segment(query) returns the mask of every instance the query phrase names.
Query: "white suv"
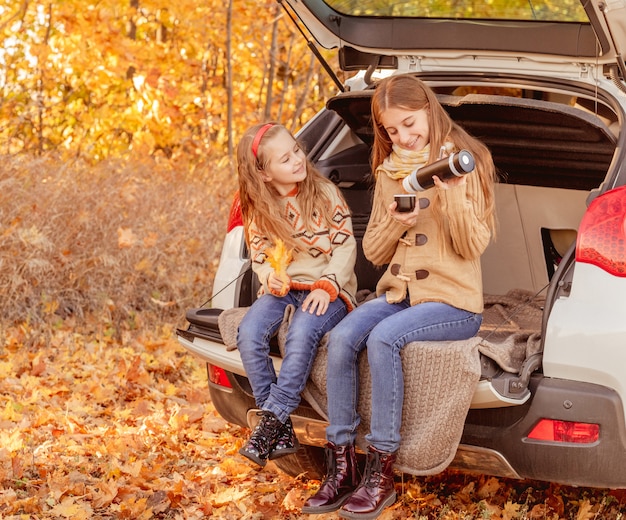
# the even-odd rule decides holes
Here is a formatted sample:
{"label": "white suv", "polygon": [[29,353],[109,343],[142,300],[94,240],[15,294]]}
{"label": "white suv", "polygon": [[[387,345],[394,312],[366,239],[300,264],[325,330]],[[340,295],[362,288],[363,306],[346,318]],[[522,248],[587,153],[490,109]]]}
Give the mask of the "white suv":
{"label": "white suv", "polygon": [[[625,0],[542,0],[495,2],[457,1],[453,2],[345,0],[281,0],[281,4],[295,23],[323,48],[338,49],[341,68],[354,73],[337,94],[298,134],[314,164],[340,187],[352,210],[355,234],[360,241],[368,221],[371,194],[369,157],[372,140],[370,100],[377,76],[412,72],[430,85],[454,120],[489,146],[500,175],[496,196],[499,231],[482,260],[486,309],[481,338],[505,342],[521,336],[533,344],[513,367],[480,351],[482,373],[471,400],[451,467],[504,477],[531,478],[585,486],[626,488],[626,186],[625,78],[626,8]],[[208,363],[211,396],[218,412],[229,421],[247,427],[255,405],[238,352],[225,348],[217,321],[223,310],[251,305],[258,285],[250,269],[238,205],[235,197],[210,306],[188,311],[189,328],[177,332],[182,345]],[[310,393],[291,417],[302,447],[298,453],[275,461],[284,471],[318,478],[323,471],[324,419],[323,402],[312,402]],[[380,271],[369,264],[359,249],[357,271],[359,289],[373,291]],[[280,370],[280,354],[276,349],[275,366]],[[405,466],[402,471],[420,474]]]}

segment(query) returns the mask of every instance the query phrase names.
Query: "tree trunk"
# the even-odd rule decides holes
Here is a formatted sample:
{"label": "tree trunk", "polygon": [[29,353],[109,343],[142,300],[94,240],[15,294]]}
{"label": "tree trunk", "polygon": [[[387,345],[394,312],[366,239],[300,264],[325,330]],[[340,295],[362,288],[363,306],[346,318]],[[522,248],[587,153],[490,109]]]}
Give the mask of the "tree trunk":
{"label": "tree trunk", "polygon": [[[45,105],[45,63],[41,63],[41,56],[38,60],[39,76],[37,83],[37,138],[38,142],[37,147],[37,152],[40,156],[44,151],[44,144],[43,131],[44,127]],[[52,9],[52,5],[48,3],[47,20],[47,25],[43,43],[44,45],[48,45],[51,30]]]}
{"label": "tree trunk", "polygon": [[299,126],[299,119],[303,111],[304,104],[309,97],[310,89],[315,68],[316,60],[313,54],[311,54],[310,61],[305,82],[301,90],[301,92],[297,100],[295,111],[293,115],[290,129],[294,133]]}
{"label": "tree trunk", "polygon": [[[127,28],[128,32],[127,36],[134,41],[136,38],[136,31],[137,27],[135,22],[134,17],[130,16]],[[139,9],[139,0],[130,0],[130,7],[135,10]]]}
{"label": "tree trunk", "polygon": [[273,87],[276,74],[276,70],[278,39],[278,3],[273,8],[274,19],[272,27],[272,31],[269,60],[270,58],[266,92],[266,102],[263,116],[265,121],[271,120],[271,112],[273,101]]}
{"label": "tree trunk", "polygon": [[289,44],[287,47],[287,54],[285,60],[284,66],[281,71],[283,80],[283,87],[279,104],[278,116],[279,120],[282,120],[286,94],[288,93],[289,89],[293,87],[292,82],[292,53],[294,46],[294,42],[296,37],[295,33],[291,32],[290,37]]}
{"label": "tree trunk", "polygon": [[226,33],[227,37],[226,42],[226,79],[227,101],[227,133],[228,155],[232,159],[234,154],[233,135],[233,96],[232,73],[232,22],[233,0],[229,0],[227,11],[227,24]]}

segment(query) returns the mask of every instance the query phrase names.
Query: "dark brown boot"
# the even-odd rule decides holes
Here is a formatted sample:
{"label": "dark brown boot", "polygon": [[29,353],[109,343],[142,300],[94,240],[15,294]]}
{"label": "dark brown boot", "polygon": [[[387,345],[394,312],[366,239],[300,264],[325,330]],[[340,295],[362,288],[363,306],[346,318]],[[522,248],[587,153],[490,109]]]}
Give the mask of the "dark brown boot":
{"label": "dark brown boot", "polygon": [[354,445],[348,446],[338,446],[329,442],[326,448],[326,474],[318,492],[307,500],[302,508],[302,513],[318,514],[336,511],[347,500],[358,485],[360,476],[357,464]]}
{"label": "dark brown boot", "polygon": [[377,518],[385,508],[393,504],[396,499],[396,494],[393,476],[393,465],[396,459],[396,454],[377,450],[374,446],[369,446],[366,465],[363,477],[359,486],[345,503],[339,513],[339,517],[352,519],[369,520]]}

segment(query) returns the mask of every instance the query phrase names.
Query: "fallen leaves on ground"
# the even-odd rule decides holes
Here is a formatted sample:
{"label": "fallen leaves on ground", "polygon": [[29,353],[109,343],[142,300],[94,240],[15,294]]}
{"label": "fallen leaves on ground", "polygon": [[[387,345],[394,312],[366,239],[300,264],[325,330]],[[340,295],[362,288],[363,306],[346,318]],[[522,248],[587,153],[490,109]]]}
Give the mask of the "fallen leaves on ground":
{"label": "fallen leaves on ground", "polygon": [[[288,477],[271,462],[261,471],[237,453],[249,430],[228,424],[218,416],[210,400],[205,366],[179,346],[170,329],[132,339],[115,340],[103,334],[58,330],[45,335],[39,344],[26,348],[20,343],[21,331],[17,328],[5,330],[0,359],[0,515],[3,520],[69,519],[256,519],[338,519],[338,513],[312,516],[299,513],[304,500],[315,491],[320,482]],[[431,519],[537,519],[560,520],[621,519],[626,511],[623,493],[568,487],[551,484],[463,474],[449,471],[436,476],[415,478],[397,476],[398,502],[383,512],[381,520],[404,518]]]}

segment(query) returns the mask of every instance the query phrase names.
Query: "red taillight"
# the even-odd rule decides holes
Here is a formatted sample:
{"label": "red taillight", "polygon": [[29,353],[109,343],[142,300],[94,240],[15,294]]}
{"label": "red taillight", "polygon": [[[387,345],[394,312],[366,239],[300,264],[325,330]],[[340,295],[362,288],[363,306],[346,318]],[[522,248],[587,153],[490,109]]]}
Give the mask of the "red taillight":
{"label": "red taillight", "polygon": [[566,443],[589,444],[594,443],[598,440],[600,428],[598,424],[556,420],[543,418],[539,421],[528,435],[528,439]]}
{"label": "red taillight", "polygon": [[208,376],[210,381],[215,384],[221,386],[228,388],[233,388],[228,378],[225,370],[217,366],[208,363]]}
{"label": "red taillight", "polygon": [[576,250],[576,261],[594,264],[614,276],[626,277],[626,185],[607,192],[592,201],[581,222],[579,229]]}
{"label": "red taillight", "polygon": [[227,232],[229,232],[234,228],[243,225],[243,221],[241,209],[241,204],[240,200],[239,191],[237,191],[234,196],[231,206],[229,214],[227,228]]}

